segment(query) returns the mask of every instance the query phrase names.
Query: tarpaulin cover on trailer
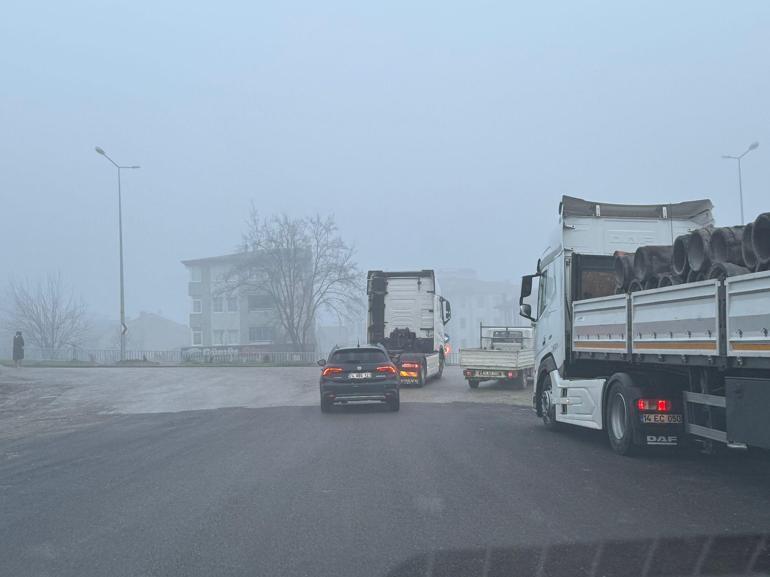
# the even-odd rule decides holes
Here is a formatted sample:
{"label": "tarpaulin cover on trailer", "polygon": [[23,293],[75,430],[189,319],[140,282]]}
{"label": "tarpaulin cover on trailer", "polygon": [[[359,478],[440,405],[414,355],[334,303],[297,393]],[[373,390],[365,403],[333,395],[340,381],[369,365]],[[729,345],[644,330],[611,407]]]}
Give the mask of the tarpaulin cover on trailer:
{"label": "tarpaulin cover on trailer", "polygon": [[605,203],[584,200],[579,198],[563,195],[560,207],[561,216],[617,217],[626,218],[658,218],[691,219],[699,215],[710,212],[713,207],[712,202],[707,199],[668,204],[644,205],[629,205]]}

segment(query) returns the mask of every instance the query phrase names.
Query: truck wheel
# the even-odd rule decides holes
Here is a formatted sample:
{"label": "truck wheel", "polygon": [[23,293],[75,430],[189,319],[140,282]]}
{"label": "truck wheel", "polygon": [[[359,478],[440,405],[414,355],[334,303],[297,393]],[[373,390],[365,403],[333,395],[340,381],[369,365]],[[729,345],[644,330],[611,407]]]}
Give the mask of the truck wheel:
{"label": "truck wheel", "polygon": [[468,380],[468,384],[471,389],[477,389],[479,385],[479,381],[475,380]]}
{"label": "truck wheel", "polygon": [[439,379],[442,377],[445,364],[445,359],[443,355],[440,355],[438,372],[435,378]]}
{"label": "truck wheel", "polygon": [[538,400],[543,422],[548,429],[557,429],[560,424],[556,420],[556,406],[552,400],[552,386],[550,376],[545,376],[538,396]]}
{"label": "truck wheel", "polygon": [[416,385],[417,388],[421,388],[425,385],[426,381],[426,370],[425,365],[421,365],[420,371],[417,384]]}
{"label": "truck wheel", "polygon": [[633,442],[632,417],[632,407],[630,403],[630,395],[621,382],[615,381],[610,387],[607,399],[606,420],[606,427],[611,447],[616,454],[627,456],[632,454],[638,449]]}

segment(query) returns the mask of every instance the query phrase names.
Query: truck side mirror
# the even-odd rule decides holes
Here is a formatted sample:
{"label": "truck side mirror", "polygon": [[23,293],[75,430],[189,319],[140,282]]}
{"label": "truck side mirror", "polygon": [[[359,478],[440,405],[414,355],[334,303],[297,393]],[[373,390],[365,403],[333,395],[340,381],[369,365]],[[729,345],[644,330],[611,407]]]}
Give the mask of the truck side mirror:
{"label": "truck side mirror", "polygon": [[448,323],[450,321],[451,317],[451,306],[450,302],[445,300],[444,302],[445,304],[445,315],[444,324]]}
{"label": "truck side mirror", "polygon": [[536,320],[532,317],[531,310],[531,305],[527,303],[523,303],[525,304],[520,304],[520,316],[521,316],[531,321],[535,321]]}
{"label": "truck side mirror", "polygon": [[531,295],[532,289],[532,280],[535,275],[527,275],[522,277],[521,285],[520,298],[520,305],[523,299]]}

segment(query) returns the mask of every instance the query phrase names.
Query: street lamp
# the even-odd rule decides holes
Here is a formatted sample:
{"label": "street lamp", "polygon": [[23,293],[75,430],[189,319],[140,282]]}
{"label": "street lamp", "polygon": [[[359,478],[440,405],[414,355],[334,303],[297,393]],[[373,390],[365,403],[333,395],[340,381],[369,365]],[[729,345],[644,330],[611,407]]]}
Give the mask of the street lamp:
{"label": "street lamp", "polygon": [[744,215],[744,211],[742,187],[742,181],[741,162],[742,158],[752,151],[758,148],[759,144],[756,140],[741,154],[736,156],[732,155],[723,155],[722,159],[730,159],[737,160],[738,166],[739,195],[740,197],[740,208],[741,224],[745,224]]}
{"label": "street lamp", "polygon": [[127,326],[125,322],[124,282],[123,234],[122,225],[122,205],[121,182],[121,169],[140,169],[139,165],[124,166],[117,164],[114,160],[110,158],[102,148],[97,146],[95,150],[98,154],[102,155],[116,167],[118,176],[119,239],[120,282],[120,321],[121,325],[120,342],[120,360],[125,361],[126,336]]}

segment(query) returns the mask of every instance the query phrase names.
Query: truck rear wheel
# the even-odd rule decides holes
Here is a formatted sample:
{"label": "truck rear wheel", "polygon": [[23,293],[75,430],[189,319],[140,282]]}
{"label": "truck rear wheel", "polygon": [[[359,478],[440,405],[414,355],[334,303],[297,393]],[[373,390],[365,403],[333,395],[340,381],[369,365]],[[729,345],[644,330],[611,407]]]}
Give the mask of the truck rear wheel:
{"label": "truck rear wheel", "polygon": [[628,390],[618,379],[611,384],[607,399],[606,420],[606,427],[610,444],[613,451],[620,455],[628,456],[633,454],[638,449],[633,441],[633,433],[632,424],[633,412],[631,404],[631,397]]}
{"label": "truck rear wheel", "polygon": [[469,378],[468,383],[469,387],[472,389],[477,389],[479,385],[479,381],[470,379]]}
{"label": "truck rear wheel", "polygon": [[424,364],[422,364],[420,368],[420,370],[417,384],[416,385],[417,388],[421,388],[425,385],[427,378],[427,373],[426,368]]}
{"label": "truck rear wheel", "polygon": [[445,358],[443,354],[440,354],[439,361],[439,365],[438,372],[435,378],[439,379],[442,377],[444,369],[445,363]]}

